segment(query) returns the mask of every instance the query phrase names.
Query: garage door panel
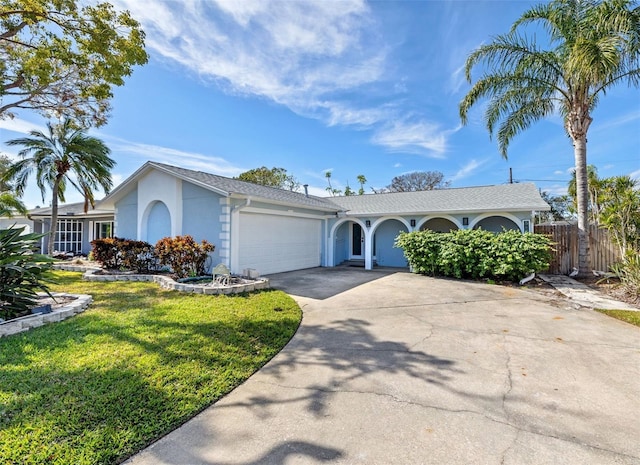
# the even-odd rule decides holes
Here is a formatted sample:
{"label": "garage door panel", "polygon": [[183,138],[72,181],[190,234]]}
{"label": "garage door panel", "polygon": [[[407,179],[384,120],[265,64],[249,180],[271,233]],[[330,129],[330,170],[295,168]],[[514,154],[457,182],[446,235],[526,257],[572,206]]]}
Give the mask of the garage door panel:
{"label": "garage door panel", "polygon": [[321,220],[274,215],[246,213],[240,213],[240,241],[239,260],[241,269],[248,268],[255,268],[262,274],[268,274],[320,266],[321,240]]}

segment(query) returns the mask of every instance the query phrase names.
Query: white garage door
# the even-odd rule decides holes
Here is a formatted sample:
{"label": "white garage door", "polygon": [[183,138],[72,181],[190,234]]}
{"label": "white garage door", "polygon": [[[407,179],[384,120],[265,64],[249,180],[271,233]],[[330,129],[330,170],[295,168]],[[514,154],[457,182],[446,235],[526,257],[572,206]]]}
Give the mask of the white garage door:
{"label": "white garage door", "polygon": [[321,220],[274,215],[246,213],[240,213],[240,243],[239,258],[240,270],[247,268],[256,269],[262,275],[320,266],[321,240]]}

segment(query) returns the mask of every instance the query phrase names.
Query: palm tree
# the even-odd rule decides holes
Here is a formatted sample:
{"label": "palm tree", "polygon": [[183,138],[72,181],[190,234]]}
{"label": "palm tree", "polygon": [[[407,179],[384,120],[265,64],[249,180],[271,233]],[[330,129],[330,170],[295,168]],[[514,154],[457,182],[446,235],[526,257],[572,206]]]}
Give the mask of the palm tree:
{"label": "palm tree", "polygon": [[64,195],[68,182],[85,197],[85,212],[95,204],[94,191],[100,187],[107,193],[112,188],[111,170],[116,164],[109,156],[111,150],[99,139],[86,135],[83,129],[76,127],[72,121],[67,119],[58,125],[47,123],[48,135],[38,131],[30,131],[31,137],[14,139],[6,143],[11,146],[21,146],[25,147],[18,154],[22,159],[12,165],[5,175],[6,179],[13,179],[17,195],[22,195],[26,187],[30,175],[35,171],[36,183],[44,200],[47,189],[51,190],[51,202],[52,212],[48,253],[52,255],[57,227],[58,201],[65,201]]}
{"label": "palm tree", "polygon": [[26,214],[27,210],[25,206],[19,199],[16,195],[9,191],[0,192],[0,217],[6,216],[7,217],[12,217],[16,213],[22,214]]}
{"label": "palm tree", "polygon": [[[614,85],[624,82],[637,87],[640,83],[640,9],[633,0],[555,0],[527,10],[514,24],[509,33],[495,37],[491,43],[481,46],[470,54],[466,62],[466,78],[471,83],[471,71],[478,64],[485,65],[485,72],[460,103],[459,110],[462,122],[466,125],[468,112],[473,105],[487,97],[489,101],[484,116],[488,131],[492,136],[497,125],[497,139],[502,156],[507,159],[507,148],[513,137],[536,122],[559,111],[563,118],[566,131],[573,143],[575,163],[579,238],[579,273],[585,276],[589,271],[588,240],[587,133],[592,121],[592,112],[601,96]],[[532,39],[520,33],[521,27],[530,23],[542,25],[549,34],[549,48],[542,48]]]}
{"label": "palm tree", "polygon": [[[598,177],[597,168],[593,165],[588,164],[587,167],[587,183],[588,197],[587,210],[590,222],[598,222],[598,220],[600,209],[599,194],[603,186],[602,179]],[[577,205],[577,182],[576,171],[575,169],[571,171],[572,177],[568,184],[567,191],[568,195],[572,198],[574,205]]]}
{"label": "palm tree", "polygon": [[5,155],[0,155],[0,217],[5,216],[11,217],[15,213],[24,214],[28,213],[26,207],[15,193],[14,188],[8,181],[4,179],[5,173],[12,164],[11,160]]}

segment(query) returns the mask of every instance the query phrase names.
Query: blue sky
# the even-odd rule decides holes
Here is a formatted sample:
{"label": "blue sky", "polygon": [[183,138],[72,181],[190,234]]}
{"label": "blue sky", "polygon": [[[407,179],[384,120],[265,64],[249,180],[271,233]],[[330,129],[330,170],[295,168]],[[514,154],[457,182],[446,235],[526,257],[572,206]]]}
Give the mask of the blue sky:
{"label": "blue sky", "polygon": [[[367,189],[387,186],[394,176],[413,171],[440,170],[454,187],[507,183],[511,166],[515,181],[533,181],[542,189],[555,194],[564,193],[573,165],[573,149],[558,117],[538,123],[512,141],[508,160],[503,160],[481,121],[482,107],[472,111],[467,127],[459,125],[458,104],[469,88],[461,71],[467,54],[496,34],[506,32],[517,17],[537,2],[523,1],[278,1],[114,0],[116,7],[129,9],[146,31],[150,63],[136,70],[123,87],[115,89],[112,115],[107,125],[90,132],[107,142],[117,163],[113,178],[116,185],[149,160],[230,176],[261,166],[285,168],[316,195],[327,195],[325,172],[330,169],[334,188],[357,187],[357,175],[366,175]],[[609,92],[596,109],[588,143],[588,162],[597,166],[600,176],[629,174],[640,179],[640,90],[620,86]],[[22,110],[14,120],[0,120],[0,142],[23,136],[25,131],[45,124],[43,118]],[[24,197],[30,207],[43,203],[33,183]],[[1,151],[14,157],[17,149],[0,145]],[[78,201],[80,196],[68,194],[67,201]]]}

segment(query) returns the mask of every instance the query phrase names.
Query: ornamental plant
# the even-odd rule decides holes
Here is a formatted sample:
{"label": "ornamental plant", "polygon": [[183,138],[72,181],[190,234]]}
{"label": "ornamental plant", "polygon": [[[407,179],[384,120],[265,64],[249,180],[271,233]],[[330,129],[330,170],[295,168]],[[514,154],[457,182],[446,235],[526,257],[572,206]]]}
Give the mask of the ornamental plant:
{"label": "ornamental plant", "polygon": [[190,234],[185,236],[166,237],[158,241],[155,246],[155,251],[161,265],[169,266],[179,279],[191,276],[199,276],[205,274],[205,265],[209,253],[215,251],[215,246],[206,240],[202,240],[201,243],[197,243]]}
{"label": "ornamental plant", "polygon": [[44,235],[34,233],[24,234],[25,227],[0,229],[0,318],[5,319],[13,318],[29,312],[30,309],[37,305],[37,292],[42,291],[49,294],[44,274],[51,266],[51,259],[41,254],[37,253],[40,240]]}
{"label": "ornamental plant", "polygon": [[434,276],[445,276],[470,279],[491,279],[517,281],[532,272],[538,272],[546,269],[551,259],[551,240],[543,235],[513,231],[507,231],[497,234],[481,230],[459,230],[446,233],[438,233],[427,230],[400,234],[396,239],[395,247],[401,247],[414,272]]}
{"label": "ornamental plant", "polygon": [[91,242],[93,248],[92,253],[94,259],[101,264],[104,268],[117,270],[121,269],[135,271],[139,273],[148,273],[157,269],[158,259],[155,253],[153,246],[147,242],[118,238],[106,238],[104,239],[97,239]]}

